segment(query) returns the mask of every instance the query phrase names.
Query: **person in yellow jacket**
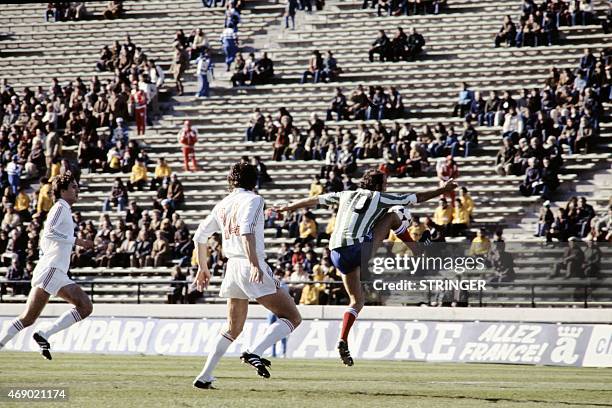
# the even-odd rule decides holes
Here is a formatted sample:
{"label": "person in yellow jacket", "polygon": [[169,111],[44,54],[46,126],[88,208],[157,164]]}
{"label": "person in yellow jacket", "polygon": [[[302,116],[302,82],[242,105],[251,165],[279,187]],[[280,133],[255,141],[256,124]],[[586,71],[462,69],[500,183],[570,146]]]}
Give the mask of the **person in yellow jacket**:
{"label": "person in yellow jacket", "polygon": [[145,186],[148,179],[147,169],[144,163],[141,159],[137,159],[135,164],[133,166],[131,171],[130,180],[128,183],[128,187],[132,192],[136,188],[141,191],[143,190]]}
{"label": "person in yellow jacket", "polygon": [[442,228],[447,232],[450,224],[451,224],[453,215],[453,208],[449,206],[445,198],[439,199],[439,205],[435,210],[433,218],[433,222]]}
{"label": "person in yellow jacket", "polygon": [[31,221],[31,214],[29,210],[30,202],[31,201],[29,197],[25,192],[25,188],[23,185],[19,187],[19,191],[15,199],[14,209],[19,215],[22,220],[27,221]]}
{"label": "person in yellow jacket", "polygon": [[465,187],[461,187],[460,191],[460,195],[461,203],[463,207],[468,213],[470,220],[473,220],[473,218],[474,202],[472,198],[469,194],[468,189]]}
{"label": "person in yellow jacket", "polygon": [[317,238],[317,225],[311,213],[307,212],[302,217],[302,219],[299,225],[299,242],[305,243],[314,239]]}
{"label": "person in yellow jacket", "polygon": [[53,200],[51,194],[51,185],[47,178],[42,178],[41,181],[40,188],[38,193],[37,204],[36,212],[43,215],[48,213],[53,205]]}
{"label": "person in yellow jacket", "polygon": [[[324,291],[325,284],[320,283],[309,283],[311,284],[306,284],[302,291],[299,304],[310,305],[319,305],[320,293]],[[312,281],[324,281],[325,277],[322,272],[322,268],[316,268],[316,265],[313,270]]]}
{"label": "person in yellow jacket", "polygon": [[453,211],[453,217],[451,227],[451,235],[456,236],[461,235],[467,228],[470,222],[468,210],[463,206],[460,198],[455,198],[455,205]]}
{"label": "person in yellow jacket", "polygon": [[172,172],[171,168],[168,165],[163,157],[160,157],[154,171],[154,178],[152,179],[150,188],[152,191],[156,189],[158,185],[162,183],[165,178],[169,178],[171,176]]}
{"label": "person in yellow jacket", "polygon": [[486,257],[490,250],[491,246],[491,242],[487,235],[485,228],[478,230],[477,236],[473,240],[470,247],[468,254],[470,256],[479,256]]}
{"label": "person in yellow jacket", "polygon": [[324,192],[324,190],[323,186],[317,176],[315,176],[310,186],[309,197],[311,198],[316,197],[320,195]]}

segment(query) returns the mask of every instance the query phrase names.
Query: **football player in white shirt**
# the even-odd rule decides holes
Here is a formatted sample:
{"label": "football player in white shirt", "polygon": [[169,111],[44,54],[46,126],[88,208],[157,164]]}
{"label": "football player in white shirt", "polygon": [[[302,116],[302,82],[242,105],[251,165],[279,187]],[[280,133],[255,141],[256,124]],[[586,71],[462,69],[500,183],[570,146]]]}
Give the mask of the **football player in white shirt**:
{"label": "football player in white shirt", "polygon": [[289,335],[301,322],[301,316],[293,300],[288,293],[280,288],[265,260],[264,235],[264,199],[253,191],[257,181],[257,169],[244,161],[233,165],[228,176],[231,193],[218,203],[204,221],[200,223],[193,239],[195,243],[199,268],[194,283],[199,291],[203,291],[210,280],[210,274],[207,263],[208,259],[208,239],[213,233],[222,232],[222,249],[228,260],[227,267],[220,291],[220,296],[227,298],[228,311],[227,326],[218,336],[212,352],[208,355],[204,368],[193,383],[195,388],[212,388],[213,377],[212,372],[232,342],[240,335],[247,317],[249,299],[254,299],[280,318],[268,327],[263,337],[242,354],[241,360],[255,368],[259,376],[269,378],[270,374],[267,368],[271,365],[268,360],[261,358],[262,353],[274,344]]}
{"label": "football player in white shirt", "polygon": [[52,359],[50,351],[49,337],[58,332],[67,328],[90,315],[92,311],[92,304],[89,298],[81,288],[68,277],[68,272],[72,249],[75,244],[85,248],[93,248],[93,241],[76,238],[71,210],[71,206],[77,202],[79,189],[78,184],[70,172],[55,177],[52,181],[52,187],[55,203],[50,210],[46,220],[39,244],[41,255],[33,274],[32,281],[32,288],[28,297],[25,311],[17,318],[12,321],[5,333],[0,336],[0,349],[22,330],[35,322],[48,302],[51,295],[58,296],[75,306],[67,311],[55,320],[52,325],[45,330],[40,330],[34,333],[33,337],[40,347],[42,356],[48,360]]}

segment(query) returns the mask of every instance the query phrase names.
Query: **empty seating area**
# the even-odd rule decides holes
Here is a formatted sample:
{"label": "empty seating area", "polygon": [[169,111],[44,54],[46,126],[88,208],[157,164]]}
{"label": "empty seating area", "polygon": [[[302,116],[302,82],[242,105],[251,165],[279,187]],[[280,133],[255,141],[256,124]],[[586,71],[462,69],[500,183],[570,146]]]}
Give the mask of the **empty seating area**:
{"label": "empty seating area", "polygon": [[[125,16],[111,21],[99,18],[105,3],[87,3],[93,18],[76,22],[44,23],[42,4],[0,5],[0,76],[14,88],[48,89],[55,77],[62,85],[79,77],[86,81],[95,75],[102,81],[113,79],[114,73],[95,71],[101,48],[129,35],[138,46],[165,71],[165,85],[159,89],[161,116],[139,136],[131,125],[128,138],[137,142],[151,160],[147,168],[151,180],[157,159],[164,158],[185,188],[185,205],[177,211],[191,233],[227,191],[226,175],[230,165],[245,156],[262,158],[272,179],[258,191],[269,205],[308,197],[311,180],[319,176],[324,160],[272,160],[273,140],[246,142],[245,132],[254,107],[275,118],[282,106],[292,114],[293,124],[305,135],[313,113],[323,120],[338,86],[347,97],[358,85],[396,87],[403,99],[405,114],[401,118],[380,120],[386,130],[409,122],[419,134],[421,126],[441,124],[460,130],[466,120],[452,115],[461,81],[486,97],[492,91],[510,91],[516,99],[523,89],[543,89],[552,68],[576,70],[586,47],[596,56],[611,46],[612,34],[605,34],[600,25],[561,26],[559,45],[516,48],[494,48],[494,39],[505,15],[518,16],[522,7],[519,0],[486,1],[450,0],[440,14],[378,17],[374,9],[361,9],[361,1],[329,0],[323,9],[298,20],[296,31],[282,30],[283,2],[249,0],[241,13],[239,35],[243,54],[267,51],[274,64],[275,78],[271,84],[232,88],[224,66],[219,38],[223,30],[224,9],[203,8],[200,0],[125,2]],[[518,189],[524,175],[499,175],[495,170],[496,156],[502,144],[502,126],[478,126],[478,149],[468,157],[456,157],[460,186],[467,187],[476,207],[467,235],[450,241],[469,241],[480,227],[492,234],[501,228],[515,258],[515,283],[492,288],[483,294],[470,293],[469,304],[511,306],[583,306],[585,294],[578,289],[586,282],[593,285],[586,293],[591,307],[612,305],[612,249],[604,243],[600,278],[581,281],[549,277],[554,263],[562,256],[563,248],[542,248],[543,238],[533,238],[533,220],[543,202],[538,195],[523,197]],[[167,302],[174,261],[165,266],[137,268],[72,268],[72,275],[93,298],[94,302],[135,303]],[[610,168],[612,161],[612,102],[602,104],[598,143],[588,152],[564,153],[555,207],[561,207],[568,196],[577,195],[586,178]],[[172,40],[180,28],[188,35],[193,28],[202,28],[211,44],[216,69],[210,98],[194,98],[197,87],[194,62],[187,71],[184,96],[177,95],[172,74]],[[415,29],[427,39],[423,52],[415,61],[368,62],[368,51],[380,28],[391,37],[398,26]],[[82,172],[80,200],[73,209],[95,224],[107,213],[112,222],[125,218],[125,211],[102,211],[104,199],[109,196],[115,176],[127,181],[130,173]],[[333,52],[343,72],[336,81],[299,84],[314,49]],[[389,177],[388,192],[408,192],[438,187],[435,166],[437,158],[429,158],[429,166],[417,177]],[[186,119],[198,130],[199,140],[194,149],[200,170],[185,172],[177,134]],[[372,129],[376,121],[359,119],[342,120],[325,120],[325,135],[334,139],[348,129],[354,135],[362,124]],[[265,230],[268,259],[274,265],[281,244],[294,245],[294,239],[272,227]],[[612,190],[598,189],[588,198],[598,215],[608,208]],[[157,196],[147,188],[128,195],[141,208],[150,211]],[[357,182],[363,171],[385,162],[380,158],[360,158],[352,181]],[[217,274],[199,302],[219,302],[218,293],[221,277]],[[438,204],[434,199],[416,206],[411,212],[423,218],[432,215]],[[333,214],[325,208],[314,209],[319,231],[323,231]],[[387,304],[414,304],[425,300],[418,297],[383,297]],[[16,294],[10,289],[1,295],[2,302],[24,302],[24,294]],[[602,17],[608,1],[592,0],[595,9]],[[63,155],[74,161],[77,155],[77,146],[67,146]],[[109,134],[110,128],[99,127],[98,134]],[[0,284],[8,268],[0,266]],[[314,249],[320,257],[323,246]]]}

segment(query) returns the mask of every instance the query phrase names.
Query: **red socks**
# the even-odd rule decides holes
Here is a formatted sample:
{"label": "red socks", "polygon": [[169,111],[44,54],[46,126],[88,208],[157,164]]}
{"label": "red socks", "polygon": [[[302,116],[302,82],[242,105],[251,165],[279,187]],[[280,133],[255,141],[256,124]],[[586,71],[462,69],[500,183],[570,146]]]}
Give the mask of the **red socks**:
{"label": "red socks", "polygon": [[348,335],[358,315],[358,311],[353,308],[349,307],[345,312],[343,316],[343,320],[341,332],[340,339],[348,343]]}

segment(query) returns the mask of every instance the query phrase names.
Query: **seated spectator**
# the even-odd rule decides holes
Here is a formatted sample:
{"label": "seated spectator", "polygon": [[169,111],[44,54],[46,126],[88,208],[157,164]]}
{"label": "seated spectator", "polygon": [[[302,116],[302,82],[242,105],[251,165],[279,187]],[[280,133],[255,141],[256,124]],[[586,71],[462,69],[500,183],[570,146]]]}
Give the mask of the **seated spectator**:
{"label": "seated spectator", "polygon": [[450,205],[449,207],[446,198],[439,199],[439,206],[435,209],[434,214],[432,221],[439,227],[444,231],[447,231],[452,221],[453,213],[453,209]]}
{"label": "seated spectator", "polygon": [[550,208],[552,203],[548,200],[543,203],[543,205],[540,209],[538,218],[537,229],[536,234],[533,236],[540,237],[545,237],[548,233],[554,221],[554,216]]}
{"label": "seated spectator", "polygon": [[257,181],[256,185],[257,189],[261,189],[265,183],[272,182],[272,179],[267,170],[267,166],[264,163],[259,156],[254,156],[252,160],[251,159],[251,164],[256,167],[257,173]]}
{"label": "seated spectator", "polygon": [[407,41],[407,57],[409,60],[413,60],[421,54],[425,45],[425,40],[423,36],[419,33],[417,31],[415,27],[413,27]]}
{"label": "seated spectator", "polygon": [[584,252],[585,261],[584,262],[584,276],[587,278],[601,278],[601,270],[602,252],[597,243],[594,239],[590,239],[585,242],[587,242],[587,246]]}
{"label": "seated spectator", "polygon": [[464,123],[464,131],[462,135],[460,140],[451,147],[451,156],[455,157],[459,154],[459,149],[464,149],[464,157],[468,157],[478,146],[478,133],[472,124],[467,119]]}
{"label": "seated spectator", "polygon": [[264,117],[261,113],[260,109],[256,107],[250,117],[249,121],[249,125],[246,131],[246,142],[254,142],[262,140],[265,140],[265,121]]}
{"label": "seated spectator", "polygon": [[455,205],[453,211],[452,221],[450,225],[450,236],[458,236],[463,234],[468,227],[470,222],[470,215],[468,210],[463,206],[460,198],[455,198]]}
{"label": "seated spectator", "polygon": [[525,174],[524,181],[519,185],[519,190],[523,195],[527,197],[536,194],[541,193],[543,189],[544,184],[542,180],[542,176],[541,171],[537,166],[537,160],[534,156],[528,159],[528,168]]}
{"label": "seated spectator", "polygon": [[337,63],[337,59],[333,55],[332,51],[328,50],[327,52],[327,56],[324,62],[323,69],[320,74],[320,79],[326,82],[337,80],[342,70]]}
{"label": "seated spectator", "polygon": [[517,33],[516,25],[514,23],[510,15],[504,16],[504,22],[500,29],[495,38],[495,47],[498,48],[502,42],[505,42],[507,46],[515,46],[515,41]]}
{"label": "seated spectator", "polygon": [[162,231],[156,231],[155,235],[156,239],[153,243],[150,256],[147,259],[147,266],[160,267],[167,266],[169,259],[171,253],[168,241],[165,238]]}
{"label": "seated spectator", "polygon": [[25,190],[25,186],[21,185],[19,188],[19,192],[15,198],[14,209],[20,218],[23,222],[27,222],[31,221],[32,217],[30,210],[30,199]]}
{"label": "seated spectator", "polygon": [[130,267],[141,268],[147,266],[147,260],[151,258],[152,246],[151,242],[148,240],[147,233],[146,229],[141,229],[138,234],[135,245],[133,253],[130,260]]}
{"label": "seated spectator", "polygon": [[115,19],[121,17],[121,16],[124,12],[123,5],[123,1],[119,0],[108,1],[105,11],[103,13],[103,17],[106,19]]}
{"label": "seated spectator", "polygon": [[502,138],[510,138],[515,144],[518,139],[519,135],[523,134],[524,130],[524,123],[522,118],[517,112],[516,107],[511,107],[508,112],[505,116],[503,126],[503,131]]}
{"label": "seated spectator", "polygon": [[514,260],[512,254],[506,251],[506,247],[505,242],[501,241],[502,242],[496,242],[493,248],[491,255],[489,259],[496,275],[488,282],[494,283],[503,282],[511,282],[515,280],[516,276],[514,269]]}
{"label": "seated spectator", "polygon": [[579,239],[575,237],[570,237],[568,240],[568,246],[565,250],[561,261],[555,265],[554,271],[549,276],[549,278],[554,278],[560,276],[562,271],[564,272],[563,277],[568,279],[573,278],[585,278],[583,266],[585,257],[584,253],[578,244]]}
{"label": "seated spectator", "polygon": [[559,242],[567,242],[569,235],[569,223],[567,217],[567,211],[563,208],[559,208],[557,214],[549,231],[546,236],[547,238],[547,242],[552,242],[552,238],[557,238]]}
{"label": "seated spectator", "polygon": [[470,122],[475,121],[479,126],[483,126],[485,121],[485,111],[486,103],[484,99],[482,98],[482,94],[478,91],[476,91],[470,107],[470,109],[465,119]]}
{"label": "seated spectator", "polygon": [[586,197],[581,197],[578,201],[577,212],[577,220],[576,218],[578,236],[582,238],[586,237],[589,234],[591,226],[591,222],[595,216],[595,211],[593,207],[587,203]]}
{"label": "seated spectator", "polygon": [[382,87],[378,86],[376,89],[375,93],[370,102],[370,104],[367,110],[367,120],[371,120],[375,119],[379,121],[385,119],[385,110],[389,102],[389,97],[384,91]]}
{"label": "seated spectator", "polygon": [[[458,166],[454,160],[452,156],[448,155],[444,161],[436,170],[439,181],[439,185],[442,186],[447,182],[452,179],[457,180],[459,176],[459,171]],[[445,199],[447,196],[451,201],[451,203],[454,202],[455,197],[455,193],[454,191],[444,195]]]}
{"label": "seated spectator", "polygon": [[153,180],[152,178],[151,183],[150,190],[152,191],[157,190],[157,186],[162,183],[163,179],[171,177],[172,172],[171,168],[168,165],[163,157],[158,158],[158,163],[155,168]]}
{"label": "seated spectator", "polygon": [[474,202],[466,187],[462,186],[460,189],[460,198],[462,207],[467,211],[469,219],[471,220],[473,219],[474,203]]}
{"label": "seated spectator", "polygon": [[116,178],[112,189],[109,197],[105,199],[102,211],[110,211],[112,205],[116,207],[118,212],[126,209],[128,202],[128,188],[125,186],[120,178]]}
{"label": "seated spectator", "polygon": [[553,192],[559,187],[560,183],[558,176],[558,170],[552,166],[551,161],[548,157],[543,157],[543,166],[541,170],[541,179],[543,184],[541,194],[542,199],[546,200],[550,199]]}
{"label": "seated spectator", "polygon": [[396,33],[394,37],[391,41],[392,59],[393,63],[402,60],[406,61],[408,58],[408,54],[406,49],[408,38],[401,27],[398,27]]}
{"label": "seated spectator", "polygon": [[323,58],[318,50],[314,50],[311,57],[309,61],[308,69],[303,73],[301,83],[304,84],[309,77],[313,77],[313,83],[319,83],[319,78],[324,66]]}
{"label": "seated spectator", "polygon": [[292,297],[297,304],[301,298],[304,287],[306,286],[304,282],[309,282],[310,278],[306,272],[303,269],[301,262],[299,263],[294,263],[292,269],[293,271],[290,276],[289,280],[290,282],[288,286],[289,292]]}
{"label": "seated spectator", "polygon": [[336,94],[330,103],[330,107],[327,109],[327,113],[326,120],[331,121],[332,119],[332,113],[336,113],[336,120],[339,121],[343,119],[348,119],[347,100],[342,91],[340,87],[336,87]]}
{"label": "seated spectator", "polygon": [[127,186],[129,191],[134,191],[134,189],[138,189],[139,191],[143,191],[145,187],[148,180],[147,169],[144,163],[141,159],[137,159],[135,163],[132,167],[131,172],[130,179]]}
{"label": "seated spectator", "polygon": [[472,241],[470,248],[467,255],[474,257],[475,256],[481,256],[486,257],[490,253],[491,247],[491,242],[487,235],[486,229],[482,228],[478,230],[477,235]]}
{"label": "seated spectator", "polygon": [[383,30],[379,30],[378,36],[372,45],[369,51],[369,61],[372,62],[374,61],[374,54],[379,54],[379,58],[380,62],[384,62],[385,60],[389,59],[390,55],[390,41]]}
{"label": "seated spectator", "polygon": [[358,85],[356,89],[352,92],[349,98],[349,102],[347,110],[349,115],[356,120],[365,120],[366,116],[366,112],[370,104],[370,100],[365,93],[362,85]]}
{"label": "seated spectator", "polygon": [[274,65],[272,60],[268,56],[267,52],[264,52],[261,58],[255,62],[254,76],[251,81],[251,85],[256,84],[268,84],[272,82],[274,75]]}
{"label": "seated spectator", "polygon": [[246,62],[243,57],[242,53],[238,52],[235,59],[233,68],[234,72],[230,79],[233,87],[241,86],[245,86],[245,82],[247,79],[245,72],[246,66]]}
{"label": "seated spectator", "polygon": [[299,236],[296,241],[304,244],[317,238],[317,224],[312,213],[307,212],[302,216],[302,220],[299,224]]}
{"label": "seated spectator", "polygon": [[457,116],[462,118],[466,116],[466,114],[470,108],[473,100],[474,100],[474,95],[472,91],[468,89],[468,83],[462,82],[460,91],[458,97],[458,101],[453,110],[453,116]]}
{"label": "seated spectator", "polygon": [[170,178],[170,182],[168,186],[167,199],[170,200],[170,205],[174,208],[182,208],[185,201],[184,189],[182,183],[178,179],[176,173],[173,173]]}

